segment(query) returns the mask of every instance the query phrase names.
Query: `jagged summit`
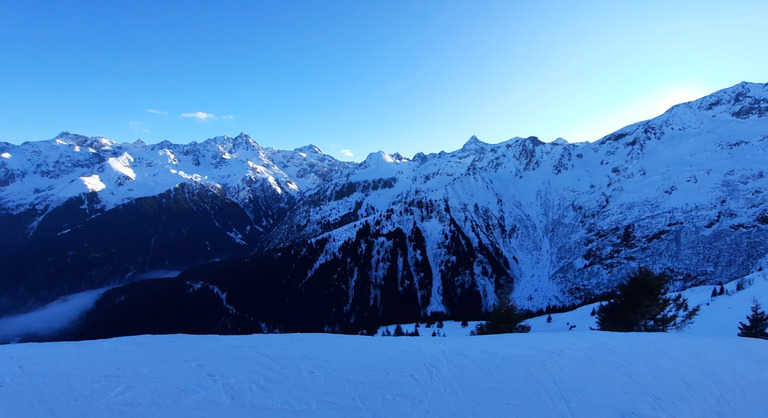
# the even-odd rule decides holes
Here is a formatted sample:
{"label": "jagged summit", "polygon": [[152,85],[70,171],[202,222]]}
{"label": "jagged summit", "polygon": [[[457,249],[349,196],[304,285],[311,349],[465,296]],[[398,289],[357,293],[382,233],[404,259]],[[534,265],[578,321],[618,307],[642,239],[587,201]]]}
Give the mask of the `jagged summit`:
{"label": "jagged summit", "polygon": [[230,153],[240,151],[261,151],[262,149],[260,145],[248,135],[244,133],[241,133],[235,137],[221,136],[211,138],[205,141],[205,143],[210,143],[215,144],[221,148],[222,150]]}
{"label": "jagged summit", "polygon": [[461,150],[467,151],[471,151],[479,149],[487,145],[489,145],[488,144],[481,141],[474,135],[473,134],[463,146]]}
{"label": "jagged summit", "polygon": [[309,155],[314,154],[324,154],[324,152],[318,147],[312,144],[308,144],[310,145],[303,146],[295,149],[294,151],[302,153]]}
{"label": "jagged summit", "polygon": [[108,148],[118,144],[117,143],[101,136],[93,137],[89,137],[64,131],[50,141],[57,144],[64,144],[73,145],[95,149]]}

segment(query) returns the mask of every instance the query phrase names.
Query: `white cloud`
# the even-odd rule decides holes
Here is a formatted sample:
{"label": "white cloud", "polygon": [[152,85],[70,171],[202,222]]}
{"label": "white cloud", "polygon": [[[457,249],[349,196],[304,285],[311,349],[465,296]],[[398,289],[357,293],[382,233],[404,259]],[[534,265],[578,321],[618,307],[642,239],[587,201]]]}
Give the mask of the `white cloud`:
{"label": "white cloud", "polygon": [[146,112],[148,113],[160,115],[168,115],[168,112],[158,110],[154,109],[147,109]]}
{"label": "white cloud", "polygon": [[217,117],[213,114],[199,111],[197,112],[187,113],[183,113],[179,116],[184,117],[186,117],[195,118],[202,121],[205,120],[210,119],[214,119]]}
{"label": "white cloud", "polygon": [[354,157],[354,155],[352,151],[348,149],[343,149],[339,151],[341,154],[347,157]]}
{"label": "white cloud", "polygon": [[234,116],[232,115],[225,115],[221,117],[222,119],[227,120],[233,120],[234,118]]}
{"label": "white cloud", "polygon": [[128,122],[130,126],[138,126],[142,124],[141,122],[137,121],[130,121]]}

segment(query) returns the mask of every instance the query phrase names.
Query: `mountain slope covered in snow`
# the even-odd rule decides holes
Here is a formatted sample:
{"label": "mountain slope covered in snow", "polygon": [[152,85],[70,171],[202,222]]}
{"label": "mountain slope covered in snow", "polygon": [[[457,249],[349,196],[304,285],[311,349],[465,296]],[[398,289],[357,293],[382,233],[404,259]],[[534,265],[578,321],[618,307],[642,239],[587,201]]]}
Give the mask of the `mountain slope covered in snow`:
{"label": "mountain slope covered in snow", "polygon": [[[221,330],[253,329],[313,330],[363,328],[377,322],[394,322],[440,312],[456,317],[474,317],[495,304],[497,288],[511,290],[516,305],[529,309],[584,303],[609,290],[640,264],[671,274],[678,289],[733,280],[768,265],[768,176],[768,84],[742,83],[693,102],[677,105],[659,117],[626,127],[594,143],[542,142],[535,138],[515,138],[499,144],[485,144],[473,136],[461,150],[406,158],[398,154],[374,153],[359,164],[342,163],[310,146],[291,151],[262,148],[246,135],[215,138],[199,144],[116,144],[110,140],[65,134],[51,141],[18,145],[0,144],[0,231],[8,237],[4,254],[33,257],[11,276],[0,284],[0,297],[8,301],[50,301],[63,294],[122,283],[151,270],[180,270],[204,261],[226,259],[187,270],[177,278],[131,284],[106,292],[96,307],[117,317],[139,308],[148,319],[170,306],[205,306],[213,312],[223,312]],[[125,222],[139,220],[131,229],[120,229]]]}

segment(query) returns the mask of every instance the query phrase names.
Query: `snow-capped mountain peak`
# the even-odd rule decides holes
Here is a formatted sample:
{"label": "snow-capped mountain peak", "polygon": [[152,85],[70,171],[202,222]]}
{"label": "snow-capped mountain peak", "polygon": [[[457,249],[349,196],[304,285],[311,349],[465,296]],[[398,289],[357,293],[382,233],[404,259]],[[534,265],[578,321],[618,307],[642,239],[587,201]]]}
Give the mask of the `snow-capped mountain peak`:
{"label": "snow-capped mountain peak", "polygon": [[108,149],[118,144],[117,143],[101,136],[97,137],[88,137],[81,135],[71,133],[67,131],[61,133],[51,141],[58,145],[74,145],[80,147],[89,148],[95,150]]}
{"label": "snow-capped mountain peak", "polygon": [[301,147],[295,149],[295,151],[306,155],[317,154],[324,154],[322,150],[316,146],[312,144],[311,144]]}
{"label": "snow-capped mountain peak", "polygon": [[473,134],[463,146],[461,149],[467,151],[472,151],[481,148],[487,144],[481,141],[474,135]]}

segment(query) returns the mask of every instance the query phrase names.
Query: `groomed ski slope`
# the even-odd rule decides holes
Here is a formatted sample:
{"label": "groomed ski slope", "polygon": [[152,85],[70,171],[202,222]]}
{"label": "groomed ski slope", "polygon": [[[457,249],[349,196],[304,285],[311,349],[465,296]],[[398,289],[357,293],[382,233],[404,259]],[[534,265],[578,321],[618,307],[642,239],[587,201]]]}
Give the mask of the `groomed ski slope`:
{"label": "groomed ski slope", "polygon": [[564,332],[457,338],[391,338],[312,334],[233,336],[144,336],[71,343],[12,344],[0,347],[0,403],[3,416],[165,416],[536,416],[540,417],[649,416],[701,417],[712,416],[764,417],[768,381],[768,341],[731,337],[715,337],[679,334],[568,333]]}

